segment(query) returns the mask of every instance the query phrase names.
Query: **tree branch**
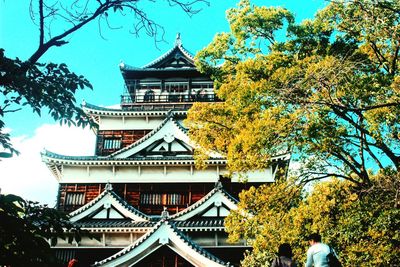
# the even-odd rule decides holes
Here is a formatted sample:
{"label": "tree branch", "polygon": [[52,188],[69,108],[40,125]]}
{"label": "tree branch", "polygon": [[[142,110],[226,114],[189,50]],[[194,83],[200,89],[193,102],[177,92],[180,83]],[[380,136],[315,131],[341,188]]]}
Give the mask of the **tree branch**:
{"label": "tree branch", "polygon": [[378,148],[387,155],[388,158],[392,161],[398,171],[400,167],[400,163],[399,161],[400,157],[396,156],[390,148],[385,144],[381,141],[377,140],[373,138],[371,133],[364,128],[358,125],[351,119],[346,116],[345,112],[341,111],[335,107],[332,109],[336,115],[348,122],[356,129],[375,140],[375,144],[370,144]]}
{"label": "tree branch", "polygon": [[[307,172],[307,174],[302,176],[308,176],[305,178],[301,178],[301,182],[299,183],[306,184],[310,182],[324,179],[332,177],[341,178],[352,182],[358,185],[359,185],[363,184],[359,182],[360,181],[355,180],[349,176],[347,176],[335,173],[331,173],[315,172]],[[312,178],[309,178],[309,176],[312,176]]]}
{"label": "tree branch", "polygon": [[39,29],[40,33],[39,40],[39,47],[41,47],[43,45],[44,41],[44,22],[43,5],[43,0],[39,0],[39,18],[40,16]]}
{"label": "tree branch", "polygon": [[[69,43],[63,39],[95,19],[99,19],[103,16],[107,16],[107,12],[111,10],[115,12],[125,8],[131,11],[139,21],[134,29],[137,32],[145,27],[148,35],[153,36],[157,35],[157,28],[162,28],[161,26],[150,19],[147,14],[136,6],[139,0],[115,0],[97,1],[98,5],[93,11],[88,10],[89,5],[89,1],[87,1],[81,6],[78,5],[79,0],[74,1],[71,5],[70,9],[76,13],[70,11],[59,3],[64,13],[56,12],[56,7],[52,6],[49,8],[53,17],[60,17],[72,24],[72,27],[55,36],[46,42],[44,36],[44,30],[46,26],[44,22],[45,18],[44,11],[45,4],[43,0],[39,0],[40,28],[41,32],[39,45],[38,49],[34,52],[28,60],[30,64],[36,63],[43,54],[49,49],[54,46],[61,46],[67,43]],[[197,14],[202,9],[193,9],[193,5],[197,3],[204,3],[209,4],[209,2],[205,0],[194,0],[190,2],[184,2],[180,0],[168,0],[169,5],[177,5],[185,12],[189,14]],[[31,10],[31,16],[34,21],[34,14]]]}

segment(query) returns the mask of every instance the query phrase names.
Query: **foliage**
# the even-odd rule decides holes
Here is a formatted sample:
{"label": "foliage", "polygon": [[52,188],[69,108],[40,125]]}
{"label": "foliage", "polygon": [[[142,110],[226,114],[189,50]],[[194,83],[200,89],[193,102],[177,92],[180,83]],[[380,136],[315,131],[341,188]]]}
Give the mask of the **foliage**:
{"label": "foliage", "polygon": [[[76,0],[66,4],[62,1],[40,0],[31,0],[29,7],[30,14],[33,22],[37,25],[39,30],[38,47],[27,60],[12,59],[5,56],[4,49],[0,49],[0,93],[3,97],[0,103],[0,145],[3,149],[0,153],[0,158],[9,157],[17,152],[10,142],[10,135],[4,132],[5,125],[2,119],[6,113],[15,112],[21,109],[25,104],[31,107],[39,116],[43,108],[47,108],[49,113],[54,119],[64,123],[81,125],[91,123],[76,103],[74,96],[77,90],[93,87],[84,77],[76,74],[69,70],[66,64],[48,63],[43,65],[37,61],[51,48],[65,45],[72,34],[93,21],[98,20],[99,30],[101,35],[101,24],[113,29],[110,23],[111,15],[122,16],[128,15],[132,17],[133,27],[132,32],[137,35],[141,31],[145,31],[147,35],[153,36],[157,42],[163,35],[163,28],[146,13],[141,5],[146,1],[130,0]],[[189,15],[196,14],[200,9],[197,4],[209,4],[204,0],[196,0],[189,2],[185,2],[178,0],[167,0],[166,2],[170,7],[177,6]],[[160,4],[161,1],[151,1],[147,4]]]}
{"label": "foliage", "polygon": [[228,19],[231,28],[231,32],[217,34],[212,42],[196,56],[196,65],[215,79],[218,97],[226,102],[215,104],[195,103],[188,116],[191,137],[204,148],[199,154],[204,156],[206,151],[216,151],[227,156],[230,170],[235,171],[264,168],[269,165],[273,156],[286,152],[291,152],[292,158],[302,163],[302,167],[297,174],[303,182],[330,177],[341,177],[367,189],[370,185],[371,175],[386,169],[398,170],[400,166],[400,87],[399,66],[400,36],[400,5],[398,1],[332,1],[312,19],[296,25],[293,14],[282,8],[253,6],[248,0],[241,0],[238,7],[228,11]]}
{"label": "foliage", "polygon": [[82,234],[86,233],[74,227],[68,220],[66,215],[56,210],[35,202],[27,201],[17,196],[9,194],[7,195],[0,194],[0,265],[13,266],[59,266],[54,254],[54,250],[51,250],[49,240],[55,241],[58,236],[63,239],[67,238],[70,243],[74,240],[79,243]]}
{"label": "foliage", "polygon": [[[39,116],[42,108],[47,107],[50,115],[61,123],[76,124],[79,126],[89,123],[88,119],[80,108],[76,106],[76,101],[74,95],[78,89],[92,88],[91,84],[83,76],[79,76],[69,70],[65,64],[59,64],[49,63],[45,64],[24,62],[18,59],[10,59],[4,56],[4,50],[0,50],[0,69],[2,73],[0,81],[0,94],[4,96],[4,100],[0,108],[0,117],[3,117],[6,113],[18,111],[23,106],[29,105]],[[16,152],[10,143],[9,135],[5,133],[0,133],[0,144],[12,153]],[[4,127],[4,122],[0,119],[0,130]]]}
{"label": "foliage", "polygon": [[301,265],[305,260],[308,243],[305,239],[310,233],[319,232],[323,235],[323,241],[333,246],[338,253],[344,266],[400,266],[400,231],[398,227],[400,223],[400,200],[398,194],[400,190],[400,179],[399,174],[388,173],[373,176],[371,180],[373,186],[368,190],[360,190],[355,188],[351,182],[344,180],[334,180],[318,183],[308,195],[302,196],[300,188],[289,182],[284,182],[245,191],[240,196],[239,209],[230,213],[225,223],[232,242],[244,237],[254,248],[242,262],[243,266],[267,266],[275,256],[279,244],[286,242],[292,244],[295,258]]}

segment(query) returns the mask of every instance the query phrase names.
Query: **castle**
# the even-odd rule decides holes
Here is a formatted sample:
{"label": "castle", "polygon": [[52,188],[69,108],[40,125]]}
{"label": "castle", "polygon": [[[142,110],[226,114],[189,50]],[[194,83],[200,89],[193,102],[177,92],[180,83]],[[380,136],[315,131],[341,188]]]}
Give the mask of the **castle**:
{"label": "castle", "polygon": [[61,239],[53,246],[59,258],[66,262],[74,258],[85,266],[238,266],[245,250],[251,248],[244,242],[228,243],[224,227],[224,219],[230,211],[237,208],[237,198],[241,190],[274,181],[277,170],[287,165],[288,156],[277,157],[269,168],[251,173],[244,184],[235,176],[229,179],[223,177],[227,172],[225,158],[216,152],[209,156],[204,169],[195,169],[194,150],[196,146],[190,139],[183,122],[189,109],[194,102],[215,102],[220,101],[215,94],[212,79],[196,70],[193,57],[184,47],[178,36],[174,47],[158,58],[141,68],[131,67],[121,62],[120,69],[126,86],[118,109],[100,107],[86,103],[82,105],[84,110],[99,126],[94,130],[97,138],[94,156],[65,156],[48,151],[42,152],[42,159],[59,182],[57,209],[70,213],[70,221],[91,233],[95,238],[84,237],[78,242],[69,243]]}

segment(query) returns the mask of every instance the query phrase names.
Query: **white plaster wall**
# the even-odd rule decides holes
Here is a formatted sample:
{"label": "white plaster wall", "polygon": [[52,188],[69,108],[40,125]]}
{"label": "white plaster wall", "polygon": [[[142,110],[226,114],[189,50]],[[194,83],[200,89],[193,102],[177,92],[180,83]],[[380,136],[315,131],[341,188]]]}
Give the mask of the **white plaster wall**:
{"label": "white plaster wall", "polygon": [[[155,166],[151,165],[147,166],[137,166],[131,165],[129,166],[115,166],[113,171],[113,166],[89,166],[89,171],[87,166],[64,166],[61,180],[60,183],[86,183],[129,182],[159,183],[166,182],[214,182],[218,181],[219,175],[222,175],[227,172],[221,166],[219,171],[214,165],[206,169],[198,170],[193,166],[193,170],[191,171],[190,166],[166,166],[166,170],[164,170],[164,166]],[[239,182],[247,179],[248,182],[273,182],[272,168],[250,172],[243,175],[233,174],[232,178],[232,182]]]}
{"label": "white plaster wall", "polygon": [[248,172],[238,175],[240,174],[233,174],[232,179],[233,182],[238,182],[244,180],[248,181],[249,182],[274,182],[272,170],[272,168],[271,167],[266,169]]}
{"label": "white plaster wall", "polygon": [[81,246],[86,246],[101,247],[103,246],[102,235],[101,233],[91,233],[97,236],[95,237],[99,239],[100,240],[98,240],[94,238],[91,239],[87,237],[82,237],[82,239],[80,243],[78,244]]}
{"label": "white plaster wall", "polygon": [[[105,233],[103,237],[103,233],[92,233],[99,239],[91,238],[83,236],[81,240],[77,246],[75,241],[70,245],[66,240],[59,238],[57,240],[57,245],[54,247],[69,247],[73,248],[96,247],[125,247],[131,244],[131,240],[133,243],[145,233],[132,233],[132,241],[131,238],[131,233],[128,232],[124,233]],[[102,239],[105,237],[105,240]]]}
{"label": "white plaster wall", "polygon": [[147,121],[145,117],[123,117],[125,118],[119,117],[101,117],[99,128],[99,130],[134,130],[153,129],[157,127],[164,120],[160,116],[159,118],[153,117],[148,117]]}
{"label": "white plaster wall", "polygon": [[60,183],[93,183],[122,182],[131,183],[141,182],[147,183],[178,182],[215,182],[218,180],[219,174],[216,167],[211,167],[204,170],[196,170],[193,166],[193,171],[192,173],[189,166],[166,166],[166,173],[163,166],[116,166],[113,173],[113,166],[89,166],[89,171],[86,166],[81,167],[69,166],[64,166],[63,173]]}
{"label": "white plaster wall", "polygon": [[129,233],[117,233],[115,234],[108,234],[107,233],[105,242],[106,246],[127,246],[131,244],[130,240],[130,236]]}

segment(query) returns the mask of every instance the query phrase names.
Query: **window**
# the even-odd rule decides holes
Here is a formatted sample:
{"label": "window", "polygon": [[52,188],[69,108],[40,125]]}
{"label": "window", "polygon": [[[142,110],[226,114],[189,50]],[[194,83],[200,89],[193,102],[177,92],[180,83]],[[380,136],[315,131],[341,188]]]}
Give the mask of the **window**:
{"label": "window", "polygon": [[69,192],[66,194],[65,205],[84,205],[84,193],[82,192]]}
{"label": "window", "polygon": [[107,138],[109,139],[105,139],[103,145],[103,149],[119,149],[121,146],[121,139],[111,138]]}
{"label": "window", "polygon": [[187,90],[188,90],[188,82],[181,82],[177,81],[175,82],[165,82],[165,89],[169,92],[183,92]]}
{"label": "window", "polygon": [[161,81],[141,81],[137,83],[137,89],[161,89]]}
{"label": "window", "polygon": [[183,194],[174,193],[170,194],[152,193],[142,193],[140,197],[140,201],[142,205],[186,205],[187,203],[187,196]]}
{"label": "window", "polygon": [[193,81],[192,84],[192,89],[213,89],[213,82],[207,81]]}

